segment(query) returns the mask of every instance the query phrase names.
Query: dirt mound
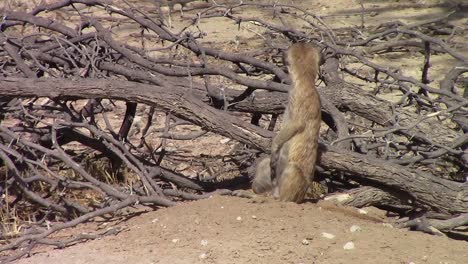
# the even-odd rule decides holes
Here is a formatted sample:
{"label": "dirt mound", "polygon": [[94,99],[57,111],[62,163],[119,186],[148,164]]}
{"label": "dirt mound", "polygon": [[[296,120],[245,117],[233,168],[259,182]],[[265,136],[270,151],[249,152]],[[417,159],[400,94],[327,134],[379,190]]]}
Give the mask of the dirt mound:
{"label": "dirt mound", "polygon": [[[18,263],[76,264],[81,263],[214,263],[402,263],[468,263],[468,243],[394,228],[384,223],[384,218],[370,207],[368,215],[359,214],[356,208],[337,207],[326,202],[300,204],[274,202],[268,199],[256,200],[216,196],[209,199],[182,204],[178,206],[145,213],[119,224],[126,227],[124,232],[59,250],[45,250],[36,254],[29,258],[22,259]],[[355,248],[343,249],[350,246]]]}

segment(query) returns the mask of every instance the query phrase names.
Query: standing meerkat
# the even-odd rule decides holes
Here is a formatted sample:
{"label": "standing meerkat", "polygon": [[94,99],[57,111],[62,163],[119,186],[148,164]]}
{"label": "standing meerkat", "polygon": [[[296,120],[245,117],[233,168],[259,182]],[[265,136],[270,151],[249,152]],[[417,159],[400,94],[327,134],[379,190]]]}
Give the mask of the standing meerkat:
{"label": "standing meerkat", "polygon": [[302,202],[308,189],[312,184],[317,156],[318,141],[321,119],[319,94],[315,87],[320,58],[318,50],[311,43],[296,43],[289,48],[286,57],[290,74],[293,84],[289,94],[289,100],[282,127],[273,140],[270,157],[259,162],[252,186],[255,193],[273,192],[273,196],[282,201]]}

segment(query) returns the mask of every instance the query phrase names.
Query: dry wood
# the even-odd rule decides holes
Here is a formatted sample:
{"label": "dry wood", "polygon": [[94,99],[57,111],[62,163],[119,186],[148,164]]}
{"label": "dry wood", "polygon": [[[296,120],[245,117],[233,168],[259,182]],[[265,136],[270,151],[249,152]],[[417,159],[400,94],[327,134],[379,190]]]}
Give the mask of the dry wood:
{"label": "dry wood", "polygon": [[[272,133],[243,121],[222,111],[205,106],[201,107],[201,103],[190,95],[172,87],[161,87],[123,81],[113,81],[84,79],[79,81],[41,79],[37,80],[22,78],[7,78],[0,81],[0,95],[49,97],[62,100],[106,97],[156,106],[199,125],[204,128],[233,138],[241,142],[265,151],[267,151]],[[337,170],[349,173],[355,179],[365,184],[376,184],[385,186],[396,191],[401,191],[413,198],[412,203],[437,212],[452,214],[468,212],[468,184],[448,181],[420,171],[414,171],[395,164],[352,152],[341,150],[334,147],[323,145],[319,164],[328,170]]]}

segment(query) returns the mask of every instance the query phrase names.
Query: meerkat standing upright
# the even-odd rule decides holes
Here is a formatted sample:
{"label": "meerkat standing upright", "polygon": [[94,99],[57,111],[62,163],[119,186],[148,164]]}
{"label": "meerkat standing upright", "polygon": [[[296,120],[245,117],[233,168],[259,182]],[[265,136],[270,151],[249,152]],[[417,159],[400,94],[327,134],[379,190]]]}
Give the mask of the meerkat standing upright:
{"label": "meerkat standing upright", "polygon": [[273,140],[270,159],[264,159],[258,164],[256,174],[252,186],[254,192],[259,193],[272,191],[274,196],[282,201],[302,202],[309,187],[312,183],[317,155],[319,131],[321,122],[320,115],[320,96],[315,87],[315,82],[319,66],[320,55],[316,48],[310,43],[295,43],[287,50],[287,62],[293,84],[289,94],[289,100],[282,127]]}

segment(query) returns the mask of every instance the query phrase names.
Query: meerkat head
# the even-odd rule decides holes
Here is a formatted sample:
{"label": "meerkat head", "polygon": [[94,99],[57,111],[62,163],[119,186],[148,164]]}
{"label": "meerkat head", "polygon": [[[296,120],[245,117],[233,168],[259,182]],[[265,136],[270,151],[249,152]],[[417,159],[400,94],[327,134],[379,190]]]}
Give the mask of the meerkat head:
{"label": "meerkat head", "polygon": [[317,48],[313,44],[309,43],[299,42],[301,43],[295,43],[288,49],[286,58],[288,67],[294,80],[298,76],[314,75],[314,78],[318,70],[320,59],[320,54]]}

